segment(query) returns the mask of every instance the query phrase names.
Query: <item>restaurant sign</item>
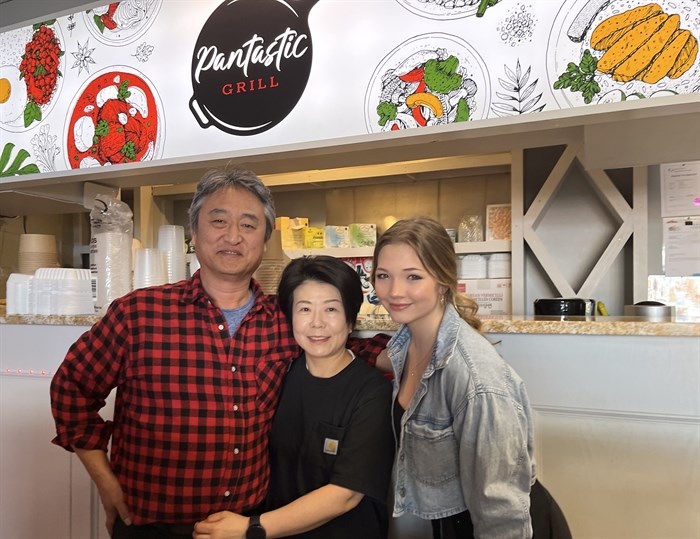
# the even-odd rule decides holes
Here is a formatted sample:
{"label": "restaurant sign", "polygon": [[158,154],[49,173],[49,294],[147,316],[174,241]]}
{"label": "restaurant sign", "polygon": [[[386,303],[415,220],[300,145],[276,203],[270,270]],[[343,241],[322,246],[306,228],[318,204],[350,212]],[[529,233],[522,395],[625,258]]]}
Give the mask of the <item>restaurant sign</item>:
{"label": "restaurant sign", "polygon": [[269,130],[285,118],[297,104],[307,84],[312,64],[312,42],[308,22],[309,11],[318,0],[239,0],[234,2],[226,0],[211,15],[200,32],[192,58],[192,78],[193,94],[188,105],[199,124],[204,128],[214,126],[225,132],[236,135],[253,135]]}

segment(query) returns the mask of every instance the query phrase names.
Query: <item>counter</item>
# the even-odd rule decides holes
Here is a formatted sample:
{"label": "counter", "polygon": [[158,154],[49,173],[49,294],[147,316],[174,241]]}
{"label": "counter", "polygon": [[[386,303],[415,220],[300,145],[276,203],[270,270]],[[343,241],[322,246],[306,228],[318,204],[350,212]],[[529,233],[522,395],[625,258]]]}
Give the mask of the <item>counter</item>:
{"label": "counter", "polygon": [[[484,333],[587,335],[615,335],[700,337],[700,319],[688,319],[678,318],[673,322],[650,322],[637,317],[606,316],[602,317],[574,317],[536,316],[514,316],[503,315],[482,317]],[[95,315],[54,316],[50,315],[6,315],[4,306],[0,306],[0,324],[91,326],[101,317]],[[372,319],[360,319],[355,326],[356,331],[394,331],[399,327],[389,318],[374,318]]]}
{"label": "counter", "polygon": [[[650,322],[628,317],[604,317],[563,320],[552,317],[505,316],[484,318],[485,335],[525,381],[535,418],[538,476],[562,506],[576,538],[613,537],[624,539],[643,537],[700,538],[700,366],[700,320]],[[70,346],[99,316],[8,316],[0,305],[0,477],[0,499],[4,500],[0,536],[21,539],[47,537],[108,539],[98,533],[104,529],[100,504],[89,502],[94,494],[89,477],[74,456],[50,444],[54,429],[48,402],[49,381]],[[397,326],[388,320],[364,320],[355,327],[360,332],[393,331]],[[35,508],[39,506],[47,512],[44,519],[36,519]]]}

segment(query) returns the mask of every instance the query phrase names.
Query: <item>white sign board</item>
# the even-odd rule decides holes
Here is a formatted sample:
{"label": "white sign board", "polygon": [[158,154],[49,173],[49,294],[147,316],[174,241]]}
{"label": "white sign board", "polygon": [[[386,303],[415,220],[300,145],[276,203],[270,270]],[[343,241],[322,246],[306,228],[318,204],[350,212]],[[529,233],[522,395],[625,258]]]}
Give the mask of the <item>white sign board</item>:
{"label": "white sign board", "polygon": [[700,213],[700,160],[691,162],[673,163],[661,165],[661,205],[662,217],[690,216]]}

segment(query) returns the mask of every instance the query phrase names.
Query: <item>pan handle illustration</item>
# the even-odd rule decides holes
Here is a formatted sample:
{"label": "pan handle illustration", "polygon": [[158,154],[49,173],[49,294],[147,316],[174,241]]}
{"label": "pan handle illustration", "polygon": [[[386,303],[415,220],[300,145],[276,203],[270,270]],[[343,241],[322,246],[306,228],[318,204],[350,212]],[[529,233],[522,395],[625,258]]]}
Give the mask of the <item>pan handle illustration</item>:
{"label": "pan handle illustration", "polygon": [[210,118],[202,109],[200,105],[195,96],[190,99],[189,105],[192,112],[198,122],[202,128],[206,128],[211,126]]}

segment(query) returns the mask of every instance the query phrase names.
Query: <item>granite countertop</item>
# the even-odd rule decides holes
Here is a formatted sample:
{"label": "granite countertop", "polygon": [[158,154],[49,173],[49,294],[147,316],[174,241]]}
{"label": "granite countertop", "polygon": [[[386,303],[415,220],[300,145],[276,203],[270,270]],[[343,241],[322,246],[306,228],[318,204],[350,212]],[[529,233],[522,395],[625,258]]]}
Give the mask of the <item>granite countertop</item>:
{"label": "granite countertop", "polygon": [[[700,337],[700,319],[678,319],[674,321],[654,322],[637,317],[600,316],[594,317],[517,316],[502,315],[482,317],[484,333],[539,334],[613,335],[667,336]],[[0,306],[0,324],[55,325],[91,326],[99,319],[99,315],[6,315],[4,304]],[[394,331],[399,327],[389,318],[358,319],[355,329],[359,331]]]}
{"label": "granite countertop", "polygon": [[[700,337],[700,319],[677,319],[673,321],[649,321],[640,317],[606,316],[591,317],[579,316],[564,317],[554,316],[539,316],[495,315],[482,317],[482,329],[484,333],[539,334],[614,335],[663,336],[683,336]],[[392,331],[399,327],[389,319],[358,320],[355,330],[369,330]]]}

